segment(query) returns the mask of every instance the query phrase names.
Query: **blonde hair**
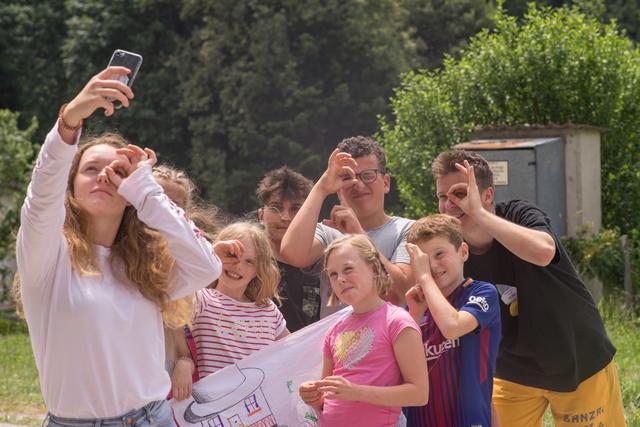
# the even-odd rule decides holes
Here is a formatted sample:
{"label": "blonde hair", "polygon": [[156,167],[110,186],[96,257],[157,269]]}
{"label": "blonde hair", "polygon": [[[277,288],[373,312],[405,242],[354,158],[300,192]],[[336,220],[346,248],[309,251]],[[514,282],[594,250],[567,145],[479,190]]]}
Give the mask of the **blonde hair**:
{"label": "blonde hair", "polygon": [[[370,266],[374,273],[375,277],[375,285],[379,296],[384,297],[390,288],[392,283],[392,279],[381,260],[380,255],[374,244],[369,237],[363,234],[347,235],[332,242],[326,249],[324,253],[324,266],[328,264],[329,259],[335,250],[348,244],[355,249],[362,260]],[[328,303],[329,306],[338,305],[339,299],[332,290]]]}
{"label": "blonde hair", "polygon": [[173,200],[173,202],[179,205],[183,210],[188,211],[194,203],[195,193],[197,188],[194,183],[185,172],[176,168],[166,165],[158,165],[153,168],[153,175],[157,182],[164,188],[166,187],[162,183],[172,183],[181,187],[185,193],[185,200],[183,204]]}
{"label": "blonde hair", "polygon": [[[251,241],[254,245],[256,252],[256,275],[249,283],[244,293],[245,297],[259,306],[268,306],[269,300],[274,299],[280,305],[280,298],[278,292],[278,287],[280,280],[280,272],[278,267],[268,238],[266,233],[259,224],[253,222],[241,221],[229,225],[220,231],[217,237],[216,241],[244,239]],[[218,284],[216,280],[214,287]]]}
{"label": "blonde hair", "polygon": [[[123,265],[125,278],[124,282],[132,285],[146,298],[156,304],[162,313],[164,323],[169,327],[177,327],[187,323],[192,316],[193,306],[184,300],[172,301],[169,297],[169,290],[175,262],[169,253],[166,241],[159,232],[151,229],[139,220],[135,209],[131,206],[126,206],[122,220],[111,248],[109,260],[112,266],[116,261]],[[73,159],[69,175],[65,202],[66,214],[63,232],[68,244],[68,250],[73,268],[83,275],[94,275],[101,274],[98,264],[94,247],[88,236],[88,215],[82,209],[74,197],[74,183],[82,156],[89,148],[99,145],[107,145],[116,148],[125,148],[129,142],[118,134],[107,133],[82,143]],[[118,275],[119,269],[114,267],[114,273]]]}
{"label": "blonde hair", "polygon": [[187,173],[174,167],[166,165],[154,166],[152,174],[160,186],[166,191],[166,184],[174,184],[179,186],[185,191],[185,198],[184,203],[179,203],[175,200],[171,200],[178,205],[184,210],[191,221],[202,231],[205,238],[211,242],[215,240],[215,236],[221,227],[218,218],[220,211],[215,205],[205,203],[196,196],[197,192],[197,187]]}

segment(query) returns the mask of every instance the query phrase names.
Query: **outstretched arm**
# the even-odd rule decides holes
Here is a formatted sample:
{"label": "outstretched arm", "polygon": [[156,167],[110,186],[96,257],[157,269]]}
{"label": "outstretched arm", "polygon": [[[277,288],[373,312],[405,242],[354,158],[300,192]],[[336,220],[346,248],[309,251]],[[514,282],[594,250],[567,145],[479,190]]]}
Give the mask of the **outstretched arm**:
{"label": "outstretched arm", "polygon": [[[336,192],[342,187],[355,179],[355,161],[348,153],[343,153],[336,149],[330,156],[327,170],[323,174],[313,188],[289,226],[282,240],[280,251],[280,255],[284,261],[294,266],[302,268],[310,266],[320,259],[324,250],[323,246],[315,237],[315,231],[322,204],[328,195]],[[346,175],[352,177],[351,181],[343,179]]]}
{"label": "outstretched arm", "polygon": [[93,77],[63,110],[58,121],[47,137],[36,162],[21,213],[21,224],[17,239],[16,255],[21,286],[43,286],[49,282],[48,278],[57,262],[59,250],[62,250],[62,232],[65,216],[64,200],[70,167],[76,152],[76,145],[80,132],[79,125],[99,108],[104,108],[106,116],[113,114],[113,105],[103,97],[108,96],[118,99],[126,107],[133,96],[131,89],[119,81],[108,79],[115,74],[125,74],[130,71],[123,67],[109,67]]}
{"label": "outstretched arm", "polygon": [[452,186],[446,196],[467,215],[471,217],[485,232],[489,234],[515,255],[527,262],[541,266],[547,266],[553,259],[556,252],[556,246],[553,237],[546,232],[521,226],[501,218],[483,207],[480,194],[474,174],[474,169],[466,160],[464,165],[456,164],[457,168],[467,175],[468,183],[459,183]]}

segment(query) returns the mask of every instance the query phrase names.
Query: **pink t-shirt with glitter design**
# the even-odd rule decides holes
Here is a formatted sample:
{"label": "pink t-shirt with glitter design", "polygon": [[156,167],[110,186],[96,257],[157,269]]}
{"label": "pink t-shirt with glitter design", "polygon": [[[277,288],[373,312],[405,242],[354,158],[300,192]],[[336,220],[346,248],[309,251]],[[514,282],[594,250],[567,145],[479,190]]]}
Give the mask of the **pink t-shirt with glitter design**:
{"label": "pink t-shirt with glitter design", "polygon": [[[393,350],[394,343],[400,333],[406,328],[410,328],[420,333],[417,324],[406,311],[389,303],[386,303],[374,311],[363,314],[352,314],[335,324],[326,334],[323,349],[324,354],[333,360],[334,369],[332,375],[339,375],[356,384],[378,386],[393,386],[403,384],[403,378]],[[351,427],[364,426],[397,426],[401,408],[341,400],[325,400],[323,410],[320,416],[320,426],[330,426],[347,425]]]}

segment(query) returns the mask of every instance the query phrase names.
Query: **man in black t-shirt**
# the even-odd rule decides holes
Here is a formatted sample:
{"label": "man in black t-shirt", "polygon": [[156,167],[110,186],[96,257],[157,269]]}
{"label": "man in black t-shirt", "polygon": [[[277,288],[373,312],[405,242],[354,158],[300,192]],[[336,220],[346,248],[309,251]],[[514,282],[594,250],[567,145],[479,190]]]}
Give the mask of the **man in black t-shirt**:
{"label": "man in black t-shirt", "polygon": [[501,301],[502,339],[497,360],[494,383],[493,404],[503,426],[541,426],[545,410],[550,404],[556,425],[624,426],[624,414],[614,359],[615,349],[608,338],[597,308],[590,294],[576,272],[565,250],[552,229],[546,214],[530,202],[516,200],[494,205],[493,177],[486,160],[476,153],[459,150],[450,150],[439,155],[433,162],[432,170],[436,183],[440,212],[455,216],[461,221],[465,240],[470,247],[470,255],[465,267],[465,275],[496,284]]}
{"label": "man in black t-shirt", "polygon": [[283,262],[280,258],[280,247],[282,239],[293,218],[297,213],[313,186],[313,182],[302,175],[285,166],[268,172],[261,181],[256,192],[261,207],[258,211],[258,218],[265,228],[280,269],[281,278],[278,290],[282,301],[281,311],[286,321],[289,331],[294,332],[318,320],[320,304],[320,279],[322,267],[319,263],[308,269],[301,269]]}

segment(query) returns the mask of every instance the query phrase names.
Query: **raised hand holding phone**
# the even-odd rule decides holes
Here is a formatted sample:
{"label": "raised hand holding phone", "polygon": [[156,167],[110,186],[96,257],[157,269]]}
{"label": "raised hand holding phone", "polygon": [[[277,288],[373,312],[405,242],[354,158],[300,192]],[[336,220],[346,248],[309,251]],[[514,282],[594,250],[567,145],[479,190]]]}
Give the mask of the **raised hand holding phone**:
{"label": "raised hand holding phone", "polygon": [[69,103],[62,106],[59,113],[60,122],[59,129],[61,135],[66,142],[72,144],[75,140],[75,136],[83,121],[94,113],[98,108],[103,108],[105,116],[111,116],[114,112],[114,105],[108,98],[117,99],[123,106],[129,106],[129,100],[134,97],[132,90],[122,82],[111,79],[114,75],[130,73],[128,69],[123,67],[109,67],[91,78],[83,88]]}

